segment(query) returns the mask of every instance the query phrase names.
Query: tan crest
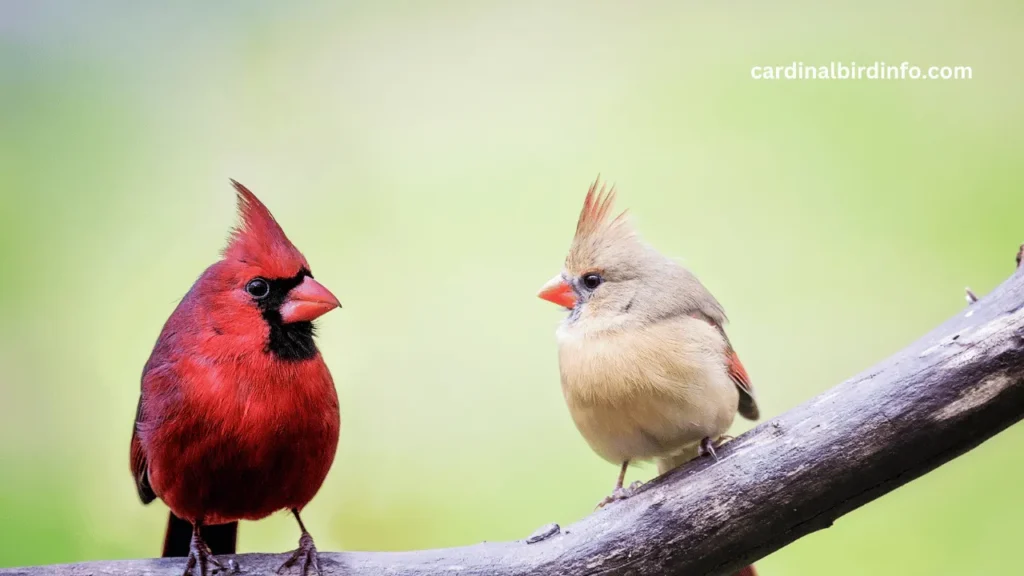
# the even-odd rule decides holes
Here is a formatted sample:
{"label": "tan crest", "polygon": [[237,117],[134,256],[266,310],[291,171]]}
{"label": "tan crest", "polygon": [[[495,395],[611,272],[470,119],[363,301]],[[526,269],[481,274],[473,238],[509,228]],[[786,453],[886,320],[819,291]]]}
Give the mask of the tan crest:
{"label": "tan crest", "polygon": [[574,273],[576,268],[592,266],[591,262],[601,248],[609,246],[632,235],[632,229],[627,225],[626,210],[611,219],[611,215],[616,195],[615,185],[609,186],[601,182],[599,175],[588,190],[577,224],[575,236],[567,260],[567,265]]}
{"label": "tan crest", "polygon": [[608,214],[613,207],[616,193],[614,184],[610,188],[600,181],[600,175],[589,188],[577,223],[576,234],[577,238],[594,234],[598,232],[607,224],[612,225],[623,216],[624,212],[610,223],[606,222]]}

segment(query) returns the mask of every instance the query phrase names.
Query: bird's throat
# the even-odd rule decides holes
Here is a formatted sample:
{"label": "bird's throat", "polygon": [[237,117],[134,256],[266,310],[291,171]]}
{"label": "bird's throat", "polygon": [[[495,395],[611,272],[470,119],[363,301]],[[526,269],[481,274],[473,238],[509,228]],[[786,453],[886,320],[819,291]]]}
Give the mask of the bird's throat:
{"label": "bird's throat", "polygon": [[266,351],[278,359],[285,361],[302,361],[314,358],[318,353],[314,340],[314,327],[312,322],[283,323],[280,314],[277,310],[268,310],[263,312],[263,316],[269,327],[269,332],[266,347]]}

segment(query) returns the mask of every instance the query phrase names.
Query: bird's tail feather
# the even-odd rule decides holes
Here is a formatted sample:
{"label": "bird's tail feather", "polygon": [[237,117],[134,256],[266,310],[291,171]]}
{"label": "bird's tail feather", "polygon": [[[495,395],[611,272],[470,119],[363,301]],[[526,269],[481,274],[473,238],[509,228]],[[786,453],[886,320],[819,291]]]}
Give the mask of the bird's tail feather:
{"label": "bird's tail feather", "polygon": [[[192,535],[192,524],[170,513],[164,540],[162,557],[188,557]],[[201,536],[210,549],[213,555],[232,554],[236,552],[238,522],[220,525],[206,526],[201,527]]]}

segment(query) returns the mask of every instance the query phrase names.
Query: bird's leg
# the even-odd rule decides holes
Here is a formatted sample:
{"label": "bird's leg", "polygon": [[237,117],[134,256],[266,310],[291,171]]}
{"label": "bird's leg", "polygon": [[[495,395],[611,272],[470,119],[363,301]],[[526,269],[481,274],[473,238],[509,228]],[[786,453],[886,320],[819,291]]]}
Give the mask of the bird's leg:
{"label": "bird's leg", "polygon": [[628,498],[633,495],[638,488],[642,486],[642,482],[636,481],[626,488],[623,487],[625,477],[629,462],[628,460],[623,462],[617,481],[615,488],[611,494],[603,499],[596,507],[601,508],[608,504],[617,500],[623,500]]}
{"label": "bird's leg", "polygon": [[706,456],[710,455],[715,461],[719,460],[715,451],[715,443],[709,436],[702,439],[698,448],[698,456]]}
{"label": "bird's leg", "polygon": [[622,490],[626,473],[628,468],[628,460],[622,463],[622,465],[616,482],[615,491]]}
{"label": "bird's leg", "polygon": [[219,562],[213,555],[208,546],[202,538],[201,533],[201,521],[197,521],[193,523],[193,530],[186,567],[183,576],[196,576],[195,568],[198,568],[198,576],[206,576],[208,573],[208,564],[214,565],[217,570],[225,570],[224,565]]}
{"label": "bird's leg", "polygon": [[313,574],[320,576],[322,575],[318,557],[318,553],[312,537],[306,529],[300,517],[298,509],[291,509],[292,512],[299,524],[301,531],[298,548],[292,554],[278,569],[276,573],[280,574],[292,566],[299,561],[302,576],[308,576],[311,569]]}

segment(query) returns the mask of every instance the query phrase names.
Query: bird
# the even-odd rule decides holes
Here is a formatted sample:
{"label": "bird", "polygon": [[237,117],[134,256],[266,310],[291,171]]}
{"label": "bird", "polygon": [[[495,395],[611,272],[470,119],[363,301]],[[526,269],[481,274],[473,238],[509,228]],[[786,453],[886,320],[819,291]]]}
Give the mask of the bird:
{"label": "bird", "polygon": [[341,305],[337,298],[314,278],[307,261],[286,235],[265,205],[245,186],[232,179],[240,221],[232,230],[221,259],[205,269],[166,321],[143,371],[130,448],[130,466],[140,500],[146,505],[159,497],[170,509],[162,556],[187,556],[185,576],[206,576],[210,565],[226,570],[215,554],[234,554],[239,520],[258,520],[283,509],[292,513],[301,531],[298,547],[279,568],[280,573],[299,563],[302,574],[322,574],[317,549],[299,514],[321,487],[335,458],[340,428],[339,402],[332,377],[314,341],[314,320]]}
{"label": "bird", "polygon": [[[659,476],[703,454],[717,458],[715,448],[720,446],[737,413],[752,421],[760,417],[750,378],[725,332],[726,315],[722,306],[689,269],[654,248],[642,239],[624,212],[612,217],[616,188],[601,184],[599,176],[588,190],[562,271],[543,285],[537,296],[569,311],[556,329],[562,392],[574,424],[594,453],[620,467],[614,491],[598,504],[598,508],[633,495],[641,483],[623,487],[627,469],[631,462],[655,461]],[[738,574],[753,576],[751,565]]]}

